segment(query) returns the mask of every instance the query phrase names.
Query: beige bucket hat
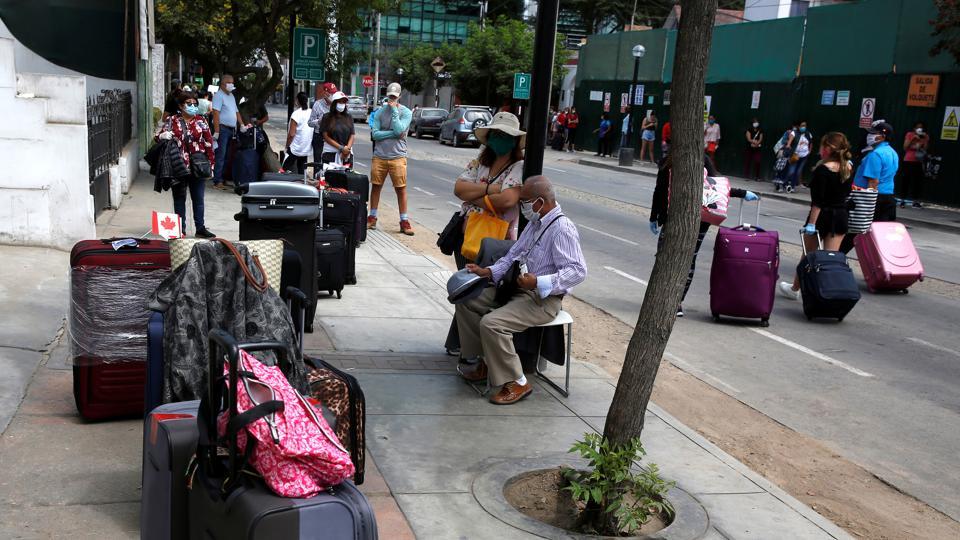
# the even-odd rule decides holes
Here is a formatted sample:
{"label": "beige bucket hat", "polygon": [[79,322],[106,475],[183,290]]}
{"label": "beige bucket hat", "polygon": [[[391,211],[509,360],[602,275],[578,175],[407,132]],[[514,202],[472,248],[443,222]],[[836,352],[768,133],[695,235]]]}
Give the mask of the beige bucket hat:
{"label": "beige bucket hat", "polygon": [[524,148],[526,132],[519,129],[520,125],[518,118],[514,114],[507,112],[500,112],[493,116],[489,124],[481,127],[477,127],[474,131],[476,137],[481,144],[486,144],[488,135],[491,130],[497,130],[510,135],[520,137],[519,146]]}

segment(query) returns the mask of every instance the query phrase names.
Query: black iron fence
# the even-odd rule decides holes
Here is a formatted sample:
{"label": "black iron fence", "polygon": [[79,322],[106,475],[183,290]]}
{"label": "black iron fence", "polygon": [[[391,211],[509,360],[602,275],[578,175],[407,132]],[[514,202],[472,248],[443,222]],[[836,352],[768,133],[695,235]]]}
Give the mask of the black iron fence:
{"label": "black iron fence", "polygon": [[110,207],[109,186],[109,166],[118,162],[122,149],[132,137],[132,95],[130,91],[104,90],[100,95],[87,97],[88,148],[90,191],[94,198],[96,216],[105,208]]}

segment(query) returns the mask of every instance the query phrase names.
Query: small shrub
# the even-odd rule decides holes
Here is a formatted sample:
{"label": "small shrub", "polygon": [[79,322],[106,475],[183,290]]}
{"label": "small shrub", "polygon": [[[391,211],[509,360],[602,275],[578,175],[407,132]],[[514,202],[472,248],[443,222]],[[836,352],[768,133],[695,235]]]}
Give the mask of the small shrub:
{"label": "small shrub", "polygon": [[638,461],[646,454],[638,437],[623,445],[612,445],[597,433],[587,433],[582,441],[577,441],[568,452],[577,453],[589,462],[590,469],[586,471],[564,468],[563,474],[569,483],[564,489],[570,491],[573,499],[587,505],[581,521],[583,531],[596,534],[617,536],[623,534],[630,534],[654,516],[662,513],[671,518],[675,511],[664,495],[676,483],[662,479],[656,464],[642,465]]}

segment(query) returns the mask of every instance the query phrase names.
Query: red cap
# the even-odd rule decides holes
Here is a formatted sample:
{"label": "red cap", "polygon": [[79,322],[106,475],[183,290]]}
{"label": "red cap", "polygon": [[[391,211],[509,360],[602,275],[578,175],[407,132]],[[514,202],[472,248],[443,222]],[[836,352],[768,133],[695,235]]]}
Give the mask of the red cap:
{"label": "red cap", "polygon": [[327,93],[330,94],[336,93],[338,91],[337,87],[334,83],[330,82],[327,82],[322,85],[323,90]]}

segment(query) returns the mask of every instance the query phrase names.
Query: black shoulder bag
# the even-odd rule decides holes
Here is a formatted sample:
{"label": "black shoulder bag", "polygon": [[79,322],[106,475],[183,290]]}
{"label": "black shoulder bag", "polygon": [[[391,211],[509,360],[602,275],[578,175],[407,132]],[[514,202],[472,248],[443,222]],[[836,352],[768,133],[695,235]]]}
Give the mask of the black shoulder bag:
{"label": "black shoulder bag", "polygon": [[[514,260],[511,264],[510,268],[505,272],[501,280],[497,285],[495,300],[496,305],[501,306],[505,305],[516,295],[519,290],[518,279],[521,275],[519,260]],[[524,253],[520,258],[525,258],[541,240],[551,226],[565,215],[561,214],[544,227],[540,234],[531,246]]]}
{"label": "black shoulder bag", "polygon": [[190,171],[197,179],[208,179],[213,177],[212,166],[205,152],[192,152],[192,148],[193,138],[184,119],[181,116],[180,121],[186,139],[185,143],[189,145],[188,149],[190,165]]}

